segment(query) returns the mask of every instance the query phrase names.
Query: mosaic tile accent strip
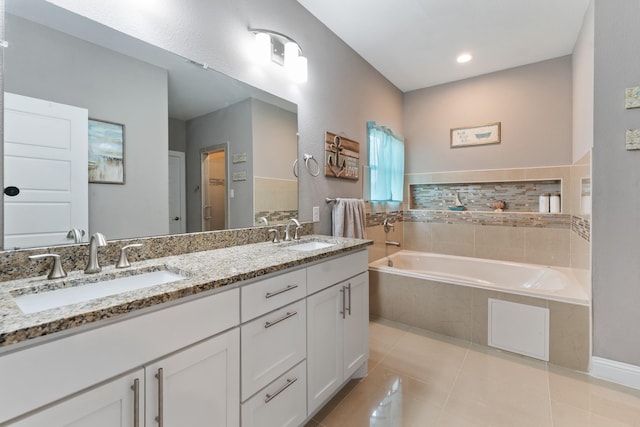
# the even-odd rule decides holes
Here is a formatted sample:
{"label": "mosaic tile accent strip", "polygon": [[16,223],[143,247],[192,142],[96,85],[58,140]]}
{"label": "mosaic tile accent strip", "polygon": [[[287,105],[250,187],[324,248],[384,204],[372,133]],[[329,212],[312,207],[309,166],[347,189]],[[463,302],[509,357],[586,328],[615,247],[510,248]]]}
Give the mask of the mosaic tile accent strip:
{"label": "mosaic tile accent strip", "polygon": [[525,181],[503,182],[439,184],[416,184],[410,185],[410,209],[425,209],[442,210],[453,204],[456,192],[468,211],[493,211],[489,204],[494,201],[501,200],[506,202],[506,210],[510,212],[537,212],[539,207],[539,196],[542,194],[561,193],[561,180],[541,180],[539,181]]}
{"label": "mosaic tile accent strip", "polygon": [[[144,246],[128,251],[128,258],[132,262],[185,254],[269,241],[268,229],[276,227],[282,236],[285,228],[284,224],[275,226],[248,228],[174,235],[160,236],[108,241],[106,247],[99,248],[98,255],[100,266],[115,265],[119,258],[121,246],[140,242]],[[88,244],[58,246],[47,248],[39,248],[0,252],[0,281],[4,281],[46,275],[50,267],[50,260],[44,260],[35,262],[28,259],[29,255],[48,253],[60,254],[64,271],[84,270],[88,255]],[[313,222],[304,222],[301,236],[313,234]]]}
{"label": "mosaic tile accent strip", "polygon": [[431,211],[405,211],[403,217],[403,221],[408,222],[426,222],[435,223],[458,224],[491,225],[502,226],[546,228],[567,229],[571,228],[571,215],[565,214],[548,214],[504,212],[500,213],[471,211],[462,211],[435,210]]}
{"label": "mosaic tile accent strip", "polygon": [[366,218],[366,227],[369,227],[383,225],[384,219],[387,218],[392,222],[403,222],[403,211],[391,211],[389,212],[367,213]]}
{"label": "mosaic tile accent strip", "polygon": [[264,211],[256,212],[254,220],[254,224],[258,226],[265,225],[258,218],[264,217],[269,221],[269,225],[284,224],[291,218],[298,218],[298,210],[287,210],[283,211]]}
{"label": "mosaic tile accent strip", "polygon": [[571,221],[571,231],[577,233],[581,237],[588,242],[590,242],[590,232],[591,230],[590,225],[590,221],[589,219],[577,216],[572,216]]}

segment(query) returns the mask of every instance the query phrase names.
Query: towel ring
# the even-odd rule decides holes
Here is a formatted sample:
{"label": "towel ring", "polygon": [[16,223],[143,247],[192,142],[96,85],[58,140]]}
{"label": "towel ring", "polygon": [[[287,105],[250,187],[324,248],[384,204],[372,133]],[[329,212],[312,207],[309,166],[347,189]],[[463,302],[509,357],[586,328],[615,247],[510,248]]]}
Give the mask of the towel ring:
{"label": "towel ring", "polygon": [[296,158],[293,162],[292,168],[293,172],[293,174],[297,179],[298,177],[298,159]]}
{"label": "towel ring", "polygon": [[[310,174],[311,175],[315,177],[319,175],[320,171],[320,169],[318,161],[311,154],[305,153],[303,156],[304,162],[305,160],[305,165],[307,169]],[[309,167],[309,162],[311,159],[315,163],[316,173],[312,172],[310,165]]]}

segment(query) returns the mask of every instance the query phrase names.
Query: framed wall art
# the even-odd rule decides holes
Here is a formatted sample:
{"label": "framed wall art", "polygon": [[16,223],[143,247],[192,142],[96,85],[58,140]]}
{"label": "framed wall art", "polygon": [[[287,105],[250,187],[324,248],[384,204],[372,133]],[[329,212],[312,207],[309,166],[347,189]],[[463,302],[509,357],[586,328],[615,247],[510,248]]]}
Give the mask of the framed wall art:
{"label": "framed wall art", "polygon": [[450,140],[451,148],[492,144],[499,144],[501,141],[501,123],[499,122],[477,126],[454,128],[450,130]]}
{"label": "framed wall art", "polygon": [[125,132],[125,125],[94,119],[89,119],[88,124],[88,174],[90,183],[125,184],[124,154]]}

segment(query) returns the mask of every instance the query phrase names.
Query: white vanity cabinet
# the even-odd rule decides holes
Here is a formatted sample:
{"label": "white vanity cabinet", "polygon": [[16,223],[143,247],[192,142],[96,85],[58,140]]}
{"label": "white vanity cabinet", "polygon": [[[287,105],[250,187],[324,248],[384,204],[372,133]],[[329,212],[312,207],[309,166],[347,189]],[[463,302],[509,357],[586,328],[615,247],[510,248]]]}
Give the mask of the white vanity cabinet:
{"label": "white vanity cabinet", "polygon": [[144,405],[139,402],[144,393],[144,370],[140,369],[61,402],[10,425],[15,427],[70,426],[113,427],[138,427],[144,425]]}
{"label": "white vanity cabinet", "polygon": [[[308,415],[312,414],[333,395],[336,390],[365,364],[368,358],[368,278],[366,252],[360,252],[337,260],[336,264],[323,263],[308,268],[309,288],[324,289],[308,297],[307,301],[308,393]],[[343,280],[336,284],[327,286],[327,282],[338,279]],[[317,277],[312,282],[311,277]]]}
{"label": "white vanity cabinet", "polygon": [[18,427],[57,427],[88,426],[95,427],[192,426],[209,425],[235,427],[239,424],[238,380],[239,376],[239,332],[237,328],[171,355],[145,367],[64,400],[11,425]]}
{"label": "white vanity cabinet", "polygon": [[[212,407],[218,409],[215,414],[216,419],[227,419],[215,425],[237,426],[239,415],[239,289],[227,291],[191,300],[66,336],[0,356],[0,425],[15,425],[9,420],[31,411],[30,417],[14,421],[16,425],[43,426],[144,426],[144,407],[157,412],[154,404],[159,401],[157,381],[154,376],[158,368],[163,368],[165,373],[164,400],[165,416],[171,420],[188,412],[210,416]],[[45,413],[62,414],[76,405],[86,408],[95,407],[97,412],[86,416],[97,417],[95,422],[87,423],[81,419],[49,418]],[[126,381],[121,383],[120,375],[143,368],[145,373],[134,375],[138,379],[139,407],[143,412],[138,425],[133,424],[134,402],[134,379],[125,374]],[[122,411],[121,421],[115,422],[117,415],[112,411]],[[164,425],[190,425],[174,421]],[[154,427],[158,424],[147,419],[147,425]],[[204,420],[191,425],[208,425]],[[31,412],[48,406],[39,412]]]}

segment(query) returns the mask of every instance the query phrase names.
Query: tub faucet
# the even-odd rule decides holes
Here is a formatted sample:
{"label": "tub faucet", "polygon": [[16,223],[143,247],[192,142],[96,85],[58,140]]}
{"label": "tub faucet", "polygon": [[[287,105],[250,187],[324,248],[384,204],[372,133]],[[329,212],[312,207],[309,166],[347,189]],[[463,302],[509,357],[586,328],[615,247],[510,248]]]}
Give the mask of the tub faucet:
{"label": "tub faucet", "polygon": [[295,224],[295,230],[293,240],[299,240],[299,237],[298,232],[302,227],[298,220],[294,218],[290,218],[286,225],[284,241],[288,241],[292,240],[290,232],[290,227],[292,222],[293,223]]}
{"label": "tub faucet", "polygon": [[385,241],[385,245],[390,246],[394,246],[399,247],[402,245],[398,242],[392,241]]}
{"label": "tub faucet", "polygon": [[390,230],[394,230],[395,232],[395,222],[392,222],[386,217],[383,222],[383,225],[385,233],[389,233]]}
{"label": "tub faucet", "polygon": [[100,272],[101,268],[98,261],[97,252],[97,248],[100,247],[106,246],[106,240],[105,236],[101,233],[94,233],[91,237],[89,245],[89,257],[87,265],[84,271],[86,275]]}

